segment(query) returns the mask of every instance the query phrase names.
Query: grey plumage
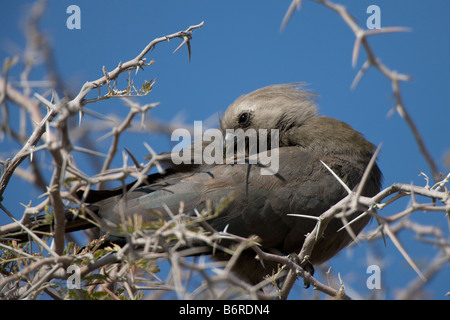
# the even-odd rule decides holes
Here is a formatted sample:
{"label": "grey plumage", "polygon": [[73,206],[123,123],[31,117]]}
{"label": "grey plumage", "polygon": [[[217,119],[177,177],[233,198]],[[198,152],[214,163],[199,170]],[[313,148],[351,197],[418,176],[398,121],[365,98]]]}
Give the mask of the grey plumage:
{"label": "grey plumage", "polygon": [[[179,205],[182,200],[186,212],[204,208],[209,201],[214,207],[223,205],[224,198],[228,201],[218,216],[208,222],[217,230],[222,230],[228,225],[228,232],[245,237],[256,234],[261,240],[262,249],[285,255],[300,252],[306,234],[314,228],[315,220],[290,216],[296,214],[318,216],[347,195],[345,190],[320,161],[325,163],[352,189],[356,188],[375,150],[374,145],[367,141],[347,124],[338,120],[318,115],[312,94],[301,90],[297,85],[284,84],[265,87],[240,97],[228,107],[220,122],[222,132],[228,129],[279,129],[279,169],[276,175],[261,175],[259,164],[247,164],[185,165],[168,168],[167,173],[150,175],[146,184],[122,196],[122,189],[99,191],[91,191],[86,199],[92,209],[110,226],[120,226],[122,221],[121,213],[127,216],[139,215],[145,220],[152,221],[157,216],[167,215],[163,203],[174,212],[178,212]],[[350,243],[351,238],[345,230],[337,232],[342,226],[340,219],[334,219],[328,225],[323,235],[316,243],[310,259],[312,264],[319,264],[329,259]],[[243,253],[235,265],[234,271],[251,284],[261,281],[266,274],[271,274],[277,267],[274,263],[264,262],[264,267],[255,258],[255,253],[250,250]],[[361,195],[372,196],[380,191],[382,175],[375,163]],[[352,229],[357,235],[370,220],[367,216],[352,224]],[[215,252],[214,259],[230,259],[226,254]]]}
{"label": "grey plumage", "polygon": [[[346,191],[322,164],[321,159],[352,189],[357,186],[376,148],[349,126],[341,121],[318,115],[311,93],[301,91],[296,86],[288,84],[269,86],[240,97],[229,106],[221,120],[221,129],[280,129],[279,154],[279,170],[277,175],[261,175],[259,166],[250,164],[197,166],[183,172],[161,177],[158,181],[136,190],[131,200],[129,195],[127,200],[107,199],[97,205],[100,216],[120,224],[119,209],[122,204],[126,215],[138,214],[150,220],[155,212],[165,215],[164,203],[174,212],[178,211],[179,202],[183,201],[185,211],[203,208],[209,199],[214,207],[220,205],[224,199],[232,199],[217,218],[210,220],[211,225],[219,231],[228,226],[228,232],[241,236],[258,235],[262,241],[262,248],[283,254],[298,253],[302,246],[306,234],[314,228],[315,220],[287,215],[296,214],[318,216],[347,195]],[[351,238],[346,231],[336,232],[342,225],[339,219],[334,219],[328,226],[323,236],[317,242],[310,258],[311,263],[318,264],[330,259],[350,242]],[[264,267],[255,258],[255,253],[251,251],[244,253],[236,265],[235,272],[251,283],[261,281],[264,275],[271,273],[276,266],[266,262]],[[362,195],[373,196],[381,189],[381,173],[375,164]],[[370,219],[366,217],[351,226],[357,235]],[[230,257],[217,253],[216,258],[225,259]]]}

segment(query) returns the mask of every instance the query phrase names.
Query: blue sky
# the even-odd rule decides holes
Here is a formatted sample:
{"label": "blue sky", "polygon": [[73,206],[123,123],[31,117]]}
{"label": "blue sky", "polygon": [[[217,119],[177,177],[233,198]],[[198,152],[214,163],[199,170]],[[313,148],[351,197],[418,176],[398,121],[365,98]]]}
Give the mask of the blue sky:
{"label": "blue sky", "polygon": [[[379,163],[384,175],[384,187],[396,182],[426,185],[418,170],[431,175],[428,166],[420,152],[406,123],[398,114],[388,115],[394,104],[391,85],[376,69],[370,69],[354,91],[349,89],[353,79],[366,57],[362,49],[355,69],[351,64],[354,34],[334,12],[309,0],[303,0],[302,9],[294,13],[284,32],[280,32],[280,23],[291,1],[180,1],[73,1],[50,1],[40,24],[53,45],[56,65],[65,85],[73,95],[77,93],[84,82],[101,78],[103,65],[110,71],[120,63],[135,57],[152,39],[173,33],[205,20],[205,25],[193,33],[191,61],[189,63],[186,46],[171,54],[181,41],[176,39],[160,44],[146,57],[156,62],[132,78],[135,84],[157,77],[155,88],[148,96],[135,100],[141,103],[161,102],[160,106],[150,111],[150,116],[163,122],[180,121],[192,126],[194,121],[217,120],[230,103],[240,95],[270,84],[293,82],[308,82],[307,88],[321,96],[317,100],[321,114],[337,118],[350,124],[376,145],[383,143]],[[412,28],[412,32],[378,35],[368,39],[377,56],[390,68],[412,76],[412,81],[400,84],[405,106],[415,121],[430,152],[441,172],[449,172],[445,164],[445,154],[450,152],[449,134],[450,102],[448,98],[450,67],[449,18],[450,2],[442,0],[429,2],[410,0],[383,1],[379,0],[340,0],[362,27],[366,25],[368,5],[375,4],[381,8],[381,26],[403,26]],[[22,25],[31,1],[7,1],[0,13],[0,59],[22,53],[25,43]],[[349,286],[365,290],[368,248],[361,246],[330,261],[334,272],[344,274],[350,263],[356,275],[348,280]],[[388,257],[388,264],[382,274],[389,288],[402,287],[415,275],[389,240],[386,248],[381,244],[376,248],[382,256]],[[148,153],[142,143],[146,142],[159,152],[170,150],[173,144],[167,136],[143,133],[125,136],[119,146],[127,146],[139,160]],[[25,203],[40,194],[15,178],[5,193],[5,205],[20,216],[22,212],[19,202]],[[434,298],[442,298],[449,289],[450,272],[448,266],[426,287]],[[402,239],[418,261],[427,261],[435,255],[433,250],[412,240],[413,234],[400,234]],[[129,110],[117,99],[86,106],[98,113],[125,116]],[[68,30],[66,8],[73,3],[81,8],[81,30]],[[417,213],[412,216],[422,223],[438,224],[449,234],[442,213]],[[12,156],[20,146],[6,139],[0,142],[0,154],[3,158]],[[381,213],[389,215],[405,208],[406,202],[400,202]],[[11,69],[10,81],[18,81],[22,64]],[[29,79],[41,80],[43,66],[37,66]],[[120,153],[113,165],[122,166]],[[117,87],[125,86],[125,74]],[[11,117],[17,120],[17,112],[12,111]],[[5,223],[6,218],[0,215],[0,222]]]}

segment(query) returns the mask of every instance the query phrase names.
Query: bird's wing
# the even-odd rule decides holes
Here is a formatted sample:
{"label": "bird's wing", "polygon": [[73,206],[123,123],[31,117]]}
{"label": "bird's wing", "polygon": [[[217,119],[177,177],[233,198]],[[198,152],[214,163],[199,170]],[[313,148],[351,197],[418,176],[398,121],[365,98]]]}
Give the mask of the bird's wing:
{"label": "bird's wing", "polygon": [[293,213],[318,216],[345,195],[343,189],[333,176],[327,171],[317,158],[297,147],[285,147],[279,149],[279,169],[275,175],[262,175],[261,170],[264,166],[257,164],[222,164],[198,168],[195,172],[179,173],[161,179],[150,185],[139,188],[122,196],[118,196],[104,200],[96,204],[99,209],[98,213],[104,219],[114,224],[120,225],[124,218],[137,214],[148,221],[167,214],[167,209],[177,214],[182,201],[184,211],[199,210],[203,209],[208,201],[215,207],[220,206],[224,201],[228,201],[218,216],[210,221],[214,228],[221,230],[228,226],[228,231],[241,236],[258,235],[266,247],[289,247],[298,246],[299,240],[314,227],[316,220],[295,218],[287,215]]}

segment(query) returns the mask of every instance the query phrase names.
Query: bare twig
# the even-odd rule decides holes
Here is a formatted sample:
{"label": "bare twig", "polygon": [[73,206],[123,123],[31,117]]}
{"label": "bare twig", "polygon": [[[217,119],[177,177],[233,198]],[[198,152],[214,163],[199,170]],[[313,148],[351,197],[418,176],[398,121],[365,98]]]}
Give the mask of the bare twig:
{"label": "bare twig", "polygon": [[120,63],[112,72],[105,72],[104,76],[94,81],[85,83],[76,97],[68,103],[68,109],[72,112],[76,113],[87,103],[85,99],[86,95],[93,89],[102,87],[110,81],[115,80],[120,74],[129,70],[135,70],[142,69],[146,64],[146,60],[144,56],[159,43],[170,40],[174,38],[183,38],[183,43],[189,43],[189,39],[193,30],[203,27],[204,22],[199,23],[201,24],[190,26],[187,30],[174,33],[163,37],[157,38],[150,42],[135,58],[124,63]]}

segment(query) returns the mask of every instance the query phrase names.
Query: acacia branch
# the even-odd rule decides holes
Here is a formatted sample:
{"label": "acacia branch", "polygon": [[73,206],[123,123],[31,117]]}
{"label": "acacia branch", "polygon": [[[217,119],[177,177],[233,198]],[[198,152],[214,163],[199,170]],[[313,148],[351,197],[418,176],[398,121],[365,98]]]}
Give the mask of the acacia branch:
{"label": "acacia branch", "polygon": [[100,88],[111,81],[115,80],[120,74],[129,70],[136,70],[142,69],[146,64],[146,60],[144,56],[159,43],[170,40],[174,38],[179,38],[183,39],[183,43],[189,43],[193,30],[200,28],[204,25],[204,21],[199,24],[191,26],[184,31],[180,31],[163,37],[157,38],[150,42],[135,58],[124,63],[120,63],[113,71],[108,72],[104,71],[104,76],[94,81],[85,83],[76,97],[68,103],[68,109],[72,112],[78,112],[86,103],[85,98],[90,91],[97,88]]}
{"label": "acacia branch", "polygon": [[26,143],[23,147],[14,157],[9,163],[8,161],[0,180],[0,201],[2,200],[2,196],[14,171],[20,164],[28,155],[30,151],[35,147],[40,140],[43,134],[46,130],[46,126],[47,122],[51,122],[57,114],[56,110],[52,108],[47,114],[40,122]]}
{"label": "acacia branch", "polygon": [[[347,10],[344,6],[325,0],[312,0],[336,12],[350,28],[356,37],[352,54],[352,66],[355,67],[361,44],[362,44],[367,55],[368,59],[362,66],[358,72],[351,86],[354,89],[369,67],[373,66],[381,72],[391,82],[393,94],[396,102],[395,109],[400,116],[404,118],[411,131],[416,142],[430,169],[435,182],[440,180],[439,171],[435,162],[431,156],[415,123],[409,114],[403,103],[399,86],[399,81],[408,81],[412,78],[407,75],[401,74],[383,64],[376,56],[369,44],[367,38],[372,35],[384,34],[386,33],[410,31],[410,28],[400,27],[392,27],[370,30],[366,30],[360,27],[356,21]],[[300,0],[293,0],[283,20],[282,26],[286,25],[287,21],[291,16],[295,7],[300,8]]]}

